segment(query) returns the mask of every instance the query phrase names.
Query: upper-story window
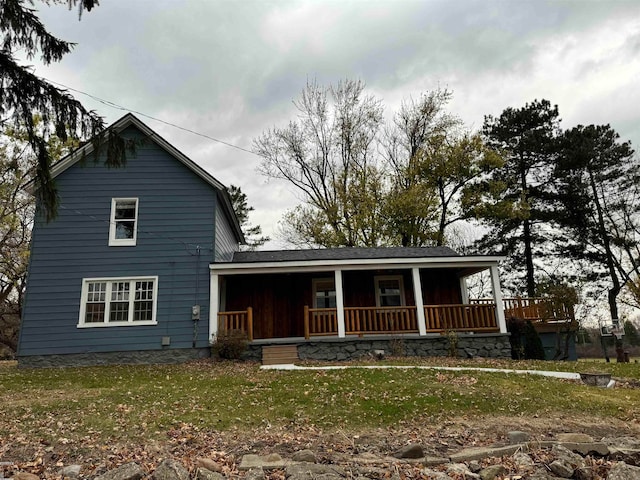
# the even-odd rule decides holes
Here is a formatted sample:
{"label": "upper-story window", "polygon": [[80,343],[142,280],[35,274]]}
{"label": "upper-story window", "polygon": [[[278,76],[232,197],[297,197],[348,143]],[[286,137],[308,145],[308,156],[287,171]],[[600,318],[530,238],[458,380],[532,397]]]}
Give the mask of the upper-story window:
{"label": "upper-story window", "polygon": [[138,198],[112,198],[110,225],[109,246],[131,246],[136,245],[137,233],[138,207]]}

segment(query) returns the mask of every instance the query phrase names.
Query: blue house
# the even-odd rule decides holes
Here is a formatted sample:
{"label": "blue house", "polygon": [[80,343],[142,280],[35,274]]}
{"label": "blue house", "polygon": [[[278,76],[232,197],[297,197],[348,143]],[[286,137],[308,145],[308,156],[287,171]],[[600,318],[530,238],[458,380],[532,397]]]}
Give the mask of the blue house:
{"label": "blue house", "polygon": [[209,266],[211,262],[229,260],[244,240],[225,187],[133,115],[127,114],[110,127],[138,145],[123,168],[106,168],[103,159],[92,160],[90,143],[55,164],[52,169],[59,195],[58,217],[48,224],[39,216],[35,219],[28,279],[18,351],[20,365],[46,365],[153,362],[173,362],[208,354],[210,339],[208,328],[209,304]]}
{"label": "blue house", "polygon": [[[446,355],[451,351],[450,332],[455,332],[458,356],[510,357],[510,348],[504,310],[511,307],[501,294],[498,271],[499,256],[463,256],[446,247],[422,248],[341,248],[316,250],[239,252],[244,239],[225,187],[130,113],[109,127],[137,144],[123,168],[107,168],[101,158],[93,162],[91,142],[51,167],[59,195],[58,218],[48,223],[36,215],[18,351],[19,365],[26,366],[177,362],[209,355],[210,342],[224,330],[244,330],[250,343],[247,356],[264,361],[269,355],[282,361],[284,351],[288,359],[355,359],[374,350],[395,351],[400,345],[406,355]],[[489,298],[470,298],[468,279],[479,272],[488,272]]]}

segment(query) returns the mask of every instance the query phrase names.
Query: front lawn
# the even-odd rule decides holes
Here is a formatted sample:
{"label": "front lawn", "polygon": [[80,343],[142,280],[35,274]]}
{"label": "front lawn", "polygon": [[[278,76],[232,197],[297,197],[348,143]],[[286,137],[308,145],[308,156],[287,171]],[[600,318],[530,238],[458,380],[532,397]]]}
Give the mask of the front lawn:
{"label": "front lawn", "polygon": [[[432,424],[454,418],[484,418],[488,421],[494,416],[540,417],[569,416],[603,420],[613,419],[636,424],[640,416],[640,390],[633,381],[611,389],[589,387],[577,382],[535,376],[498,373],[440,371],[436,370],[356,369],[321,371],[263,371],[255,364],[204,361],[182,365],[124,366],[47,369],[18,369],[13,366],[0,366],[0,438],[22,438],[50,444],[64,442],[98,445],[122,440],[143,441],[166,438],[167,432],[185,425],[199,430],[248,432],[262,428],[310,427],[326,431],[336,430],[353,431],[423,423]],[[448,359],[405,359],[381,363],[424,364],[458,366],[579,371],[608,371],[618,377],[640,380],[640,365],[594,364],[554,362],[464,361]]]}

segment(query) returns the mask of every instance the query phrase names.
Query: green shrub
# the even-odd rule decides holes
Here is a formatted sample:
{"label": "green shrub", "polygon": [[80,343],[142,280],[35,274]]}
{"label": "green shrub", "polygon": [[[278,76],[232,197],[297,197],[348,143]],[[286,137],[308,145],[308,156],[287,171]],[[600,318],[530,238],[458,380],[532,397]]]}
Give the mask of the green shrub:
{"label": "green shrub", "polygon": [[510,333],[511,354],[513,359],[517,360],[526,359],[532,359],[545,360],[545,352],[540,338],[531,321],[522,319],[515,317],[511,317],[507,319],[507,329]]}
{"label": "green shrub", "polygon": [[523,337],[524,335],[524,355],[525,359],[537,360],[545,360],[545,352],[539,335],[531,321],[527,320],[524,326]]}
{"label": "green shrub", "polygon": [[448,347],[447,349],[449,357],[456,358],[458,357],[458,350],[459,338],[457,332],[453,330],[447,330],[446,335],[448,343]]}
{"label": "green shrub", "polygon": [[248,342],[248,337],[245,331],[239,330],[229,330],[218,332],[211,346],[213,355],[219,358],[226,359],[240,359],[247,348]]}

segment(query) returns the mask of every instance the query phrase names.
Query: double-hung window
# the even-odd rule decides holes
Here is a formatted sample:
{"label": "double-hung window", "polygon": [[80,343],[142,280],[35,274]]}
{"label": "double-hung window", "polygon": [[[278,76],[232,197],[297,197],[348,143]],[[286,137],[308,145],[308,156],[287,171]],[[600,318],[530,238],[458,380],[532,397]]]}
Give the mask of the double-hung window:
{"label": "double-hung window", "polygon": [[405,302],[404,295],[403,280],[402,276],[380,276],[375,278],[376,298],[377,306],[381,307],[392,306],[404,306]]}
{"label": "double-hung window", "polygon": [[112,198],[109,238],[109,246],[132,246],[136,245],[137,235],[138,206],[138,198]]}
{"label": "double-hung window", "polygon": [[87,279],[83,280],[79,323],[78,327],[142,325],[151,325],[156,324],[156,309],[158,277],[137,277],[135,278],[119,278]]}
{"label": "double-hung window", "polygon": [[314,294],[313,302],[314,308],[336,308],[336,292],[334,279],[330,279],[313,279],[313,296]]}

